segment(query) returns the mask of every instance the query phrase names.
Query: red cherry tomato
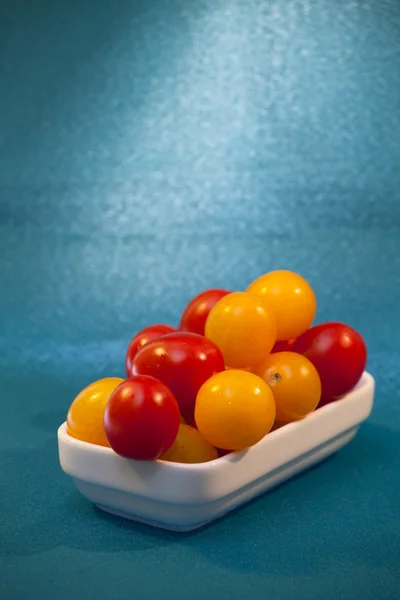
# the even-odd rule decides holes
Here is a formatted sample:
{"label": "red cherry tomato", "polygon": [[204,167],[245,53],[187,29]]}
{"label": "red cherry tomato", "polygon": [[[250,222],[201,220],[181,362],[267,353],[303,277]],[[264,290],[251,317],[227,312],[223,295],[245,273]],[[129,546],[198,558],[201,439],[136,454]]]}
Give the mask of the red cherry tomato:
{"label": "red cherry tomato", "polygon": [[271,351],[271,353],[284,352],[291,351],[292,349],[293,344],[295,343],[296,339],[290,339],[292,340],[278,341],[276,342],[273,347]]}
{"label": "red cherry tomato", "polygon": [[342,396],[352,389],[358,382],[365,368],[367,359],[367,348],[362,336],[352,328],[342,323],[333,322],[314,326],[297,338],[291,349],[293,351],[304,355],[313,363],[319,374],[322,385],[322,398],[319,406],[325,404]]}
{"label": "red cherry tomato", "polygon": [[196,333],[202,335],[205,333],[205,325],[208,315],[211,310],[220,299],[230,293],[229,291],[222,289],[210,289],[202,292],[192,299],[187,306],[182,315],[180,323],[180,329],[183,331]]}
{"label": "red cherry tomato", "polygon": [[138,376],[126,380],[117,387],[108,400],[104,415],[104,427],[107,439],[112,449],[118,454],[125,458],[139,460],[150,460],[157,459],[171,447],[177,436],[180,423],[180,418],[178,404],[171,391],[161,382],[153,377],[145,376]]}
{"label": "red cherry tomato", "polygon": [[132,362],[134,357],[141,348],[150,341],[169,333],[177,331],[176,328],[169,325],[161,324],[155,324],[144,328],[134,336],[129,345],[127,351],[125,364],[127,377],[129,378],[132,373]]}
{"label": "red cherry tomato", "polygon": [[197,334],[184,332],[168,334],[145,345],[134,358],[132,368],[132,375],[150,375],[157,378],[170,388],[178,402],[181,413],[189,425],[194,423],[194,410],[197,392],[206,380],[216,373],[224,371],[224,360],[221,352],[213,342]]}

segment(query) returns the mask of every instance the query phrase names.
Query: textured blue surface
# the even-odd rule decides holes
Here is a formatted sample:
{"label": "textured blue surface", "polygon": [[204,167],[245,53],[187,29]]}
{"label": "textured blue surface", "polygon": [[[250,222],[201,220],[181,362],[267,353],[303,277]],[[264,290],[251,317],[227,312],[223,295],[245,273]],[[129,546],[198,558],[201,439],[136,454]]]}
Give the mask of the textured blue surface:
{"label": "textured blue surface", "polygon": [[[0,597],[5,600],[24,600],[35,597],[113,599],[137,598],[233,600],[337,598],[395,600],[399,591],[400,399],[398,380],[400,357],[400,6],[397,0],[307,0],[156,0],[97,2],[90,0],[63,2],[14,0],[0,4],[0,403]],[[195,292],[212,285],[240,289],[261,273],[277,266],[297,270],[313,283],[319,299],[318,321],[338,318],[361,330],[370,348],[369,368],[377,378],[376,406],[370,419],[349,447],[325,464],[194,535],[170,535],[100,514],[80,497],[59,469],[55,433],[73,396],[87,383],[102,376],[122,374],[125,345],[136,330],[153,321],[176,322],[184,305]]]}

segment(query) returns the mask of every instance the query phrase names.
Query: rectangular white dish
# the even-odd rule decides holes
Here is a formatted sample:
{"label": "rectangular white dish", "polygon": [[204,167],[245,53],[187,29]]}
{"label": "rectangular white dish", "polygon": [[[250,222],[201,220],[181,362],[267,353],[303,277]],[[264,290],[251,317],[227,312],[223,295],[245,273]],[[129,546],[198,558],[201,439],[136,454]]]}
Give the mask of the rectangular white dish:
{"label": "rectangular white dish", "polygon": [[180,464],[157,461],[137,462],[121,458],[110,449],[79,441],[67,434],[65,422],[58,430],[59,458],[63,471],[72,478],[78,490],[89,500],[107,512],[155,526],[178,531],[188,531],[198,528],[223,515],[337,451],[353,438],[362,422],[368,417],[372,409],[374,392],[374,378],[365,372],[356,388],[343,398],[316,411],[301,421],[289,424],[272,432],[257,444],[245,451],[228,455],[211,462],[199,464]]}

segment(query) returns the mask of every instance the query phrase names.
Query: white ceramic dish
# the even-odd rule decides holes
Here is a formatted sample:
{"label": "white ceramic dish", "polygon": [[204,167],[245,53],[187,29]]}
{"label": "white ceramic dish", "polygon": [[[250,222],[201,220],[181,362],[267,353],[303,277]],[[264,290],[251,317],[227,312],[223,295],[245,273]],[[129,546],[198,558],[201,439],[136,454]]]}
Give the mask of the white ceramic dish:
{"label": "white ceramic dish", "polygon": [[374,379],[370,374],[365,373],[355,389],[344,398],[320,409],[299,422],[289,424],[270,433],[256,445],[245,451],[228,455],[208,463],[189,465],[157,461],[147,462],[136,462],[121,458],[108,448],[97,446],[76,440],[67,434],[65,422],[58,430],[59,453],[61,466],[65,473],[72,477],[77,488],[85,497],[107,512],[155,526],[178,531],[190,531],[206,524],[334,453],[353,438],[362,422],[369,416],[373,405]]}

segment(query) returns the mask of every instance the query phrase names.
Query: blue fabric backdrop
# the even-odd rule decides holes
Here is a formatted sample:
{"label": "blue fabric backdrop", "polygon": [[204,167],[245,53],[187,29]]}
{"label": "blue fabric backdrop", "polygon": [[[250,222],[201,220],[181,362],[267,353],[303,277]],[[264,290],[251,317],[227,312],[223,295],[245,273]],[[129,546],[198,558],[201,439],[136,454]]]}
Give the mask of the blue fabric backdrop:
{"label": "blue fabric backdrop", "polygon": [[[133,598],[241,600],[249,595],[256,599],[392,599],[399,598],[400,396],[398,387],[400,332],[400,5],[398,0],[196,0],[77,1],[18,0],[0,3],[0,467],[0,597],[6,600],[37,598]],[[211,285],[242,290],[254,277],[273,268],[295,269],[311,281],[319,298],[318,321],[338,318],[360,330],[370,347],[369,369],[377,378],[376,406],[371,417],[352,444],[330,461],[195,535],[166,534],[100,514],[81,498],[59,468],[55,434],[74,395],[87,383],[102,376],[122,374],[125,347],[135,331],[153,321],[175,323],[190,296]]]}

